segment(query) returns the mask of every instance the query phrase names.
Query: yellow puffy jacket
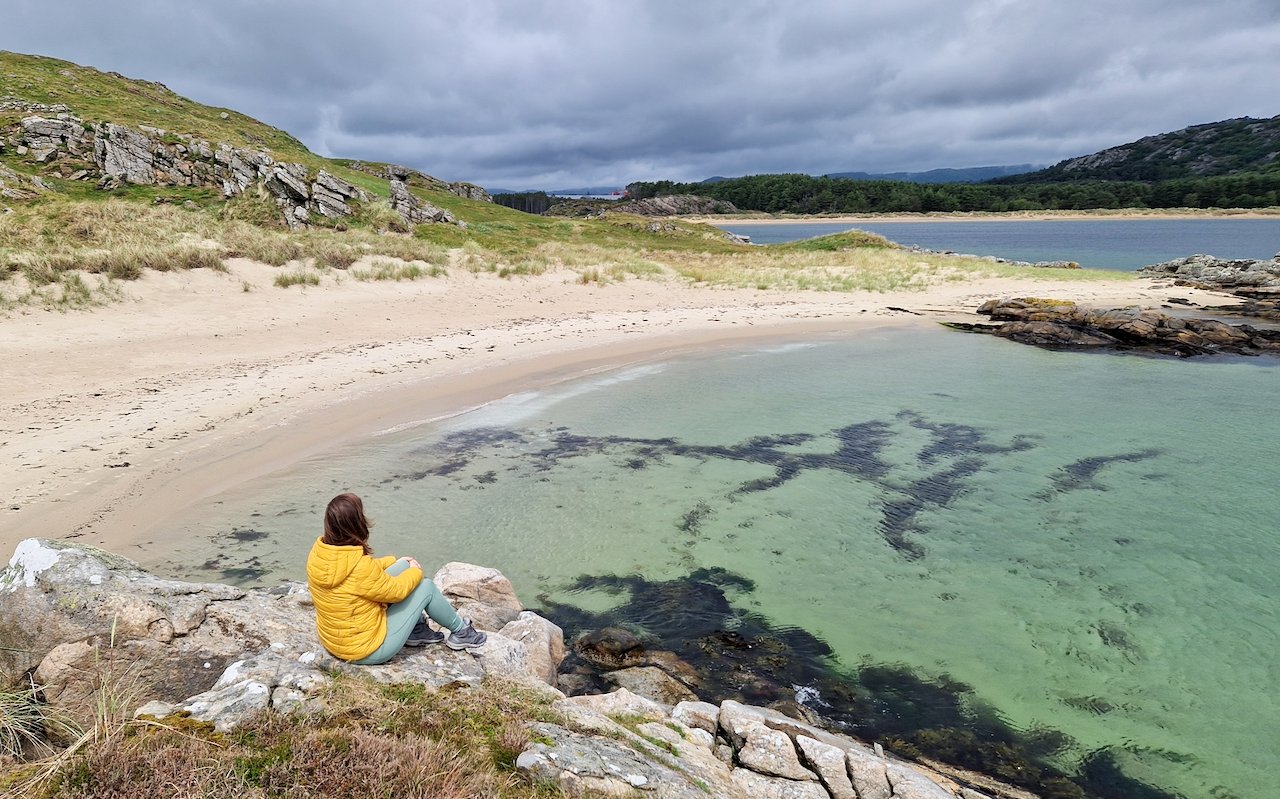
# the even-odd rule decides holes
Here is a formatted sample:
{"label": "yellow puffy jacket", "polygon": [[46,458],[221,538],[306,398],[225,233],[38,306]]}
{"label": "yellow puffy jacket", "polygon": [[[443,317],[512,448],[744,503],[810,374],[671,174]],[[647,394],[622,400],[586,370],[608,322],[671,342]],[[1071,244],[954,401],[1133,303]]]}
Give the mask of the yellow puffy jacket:
{"label": "yellow puffy jacket", "polygon": [[386,605],[404,600],[423,580],[423,572],[413,567],[392,578],[384,570],[396,561],[395,557],[374,558],[365,554],[360,546],[331,546],[318,539],[309,554],[306,568],[310,590],[315,607],[318,633],[326,649],[336,657],[349,661],[359,660],[373,653],[386,638]]}

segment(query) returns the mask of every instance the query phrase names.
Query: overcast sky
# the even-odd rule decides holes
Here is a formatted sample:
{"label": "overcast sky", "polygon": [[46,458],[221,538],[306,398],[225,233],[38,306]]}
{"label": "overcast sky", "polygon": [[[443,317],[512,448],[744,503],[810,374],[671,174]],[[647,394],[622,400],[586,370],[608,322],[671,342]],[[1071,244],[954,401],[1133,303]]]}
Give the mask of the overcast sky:
{"label": "overcast sky", "polygon": [[551,188],[773,172],[893,171],[1024,163],[1048,164],[1156,133],[1232,117],[1280,115],[1280,0],[886,0],[790,2],[743,0],[466,0],[447,4],[420,0],[131,0],[0,0],[0,49],[53,56],[162,83],[193,100],[236,109],[291,132],[320,154],[404,163],[448,180],[468,180],[490,187]]}

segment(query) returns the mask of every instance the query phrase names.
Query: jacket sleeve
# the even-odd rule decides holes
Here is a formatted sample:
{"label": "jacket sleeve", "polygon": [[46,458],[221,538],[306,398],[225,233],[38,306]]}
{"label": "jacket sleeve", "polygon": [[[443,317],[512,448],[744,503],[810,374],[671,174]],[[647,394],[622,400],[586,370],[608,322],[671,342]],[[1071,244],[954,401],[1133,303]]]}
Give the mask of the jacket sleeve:
{"label": "jacket sleeve", "polygon": [[377,565],[380,568],[384,570],[388,568],[398,560],[398,558],[394,556],[387,556],[385,557],[377,558],[373,559],[373,563]]}
{"label": "jacket sleeve", "polygon": [[422,570],[410,567],[395,577],[390,576],[371,559],[367,567],[363,567],[358,592],[360,596],[370,600],[386,604],[396,603],[406,598],[419,584],[423,578]]}

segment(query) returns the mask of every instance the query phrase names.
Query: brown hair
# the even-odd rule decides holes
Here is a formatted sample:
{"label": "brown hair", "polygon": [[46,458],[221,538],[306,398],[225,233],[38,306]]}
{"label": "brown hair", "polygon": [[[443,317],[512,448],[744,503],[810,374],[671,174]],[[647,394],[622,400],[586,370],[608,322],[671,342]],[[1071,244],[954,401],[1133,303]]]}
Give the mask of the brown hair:
{"label": "brown hair", "polygon": [[364,514],[362,501],[359,496],[352,493],[344,493],[333,498],[328,505],[325,513],[323,543],[333,546],[361,546],[367,556],[373,552],[368,543],[371,523]]}

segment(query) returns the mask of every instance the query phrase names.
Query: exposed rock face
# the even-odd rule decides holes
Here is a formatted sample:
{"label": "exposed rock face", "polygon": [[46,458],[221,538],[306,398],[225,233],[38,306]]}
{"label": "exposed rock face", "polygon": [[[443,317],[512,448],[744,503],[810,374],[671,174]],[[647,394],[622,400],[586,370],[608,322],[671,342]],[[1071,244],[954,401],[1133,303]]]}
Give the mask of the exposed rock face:
{"label": "exposed rock face", "polygon": [[1154,310],[1135,307],[1105,310],[1089,309],[1072,303],[1030,298],[989,300],[977,310],[1003,325],[948,325],[954,328],[993,334],[1023,343],[1054,349],[1109,349],[1186,356],[1211,354],[1280,355],[1280,331],[1258,329],[1248,325],[1230,325],[1217,320],[1175,317]]}
{"label": "exposed rock face", "polygon": [[455,182],[449,185],[449,191],[457,196],[476,201],[489,203],[493,202],[492,198],[485,189],[474,184],[463,182]]}
{"label": "exposed rock face", "polygon": [[[328,679],[324,670],[352,670],[384,682],[416,682],[436,688],[457,683],[476,685],[488,674],[497,674],[560,697],[533,665],[539,654],[550,663],[555,660],[537,640],[522,643],[492,631],[485,646],[468,653],[437,646],[405,650],[386,664],[370,667],[348,665],[329,656],[317,638],[310,594],[301,582],[248,591],[229,586],[164,580],[146,572],[137,563],[93,548],[40,539],[22,541],[8,565],[0,574],[0,664],[8,675],[22,674],[32,669],[44,684],[47,699],[85,722],[92,719],[90,699],[104,668],[136,688],[135,704],[161,702],[146,712],[183,708],[229,729],[249,713],[268,707],[289,712],[304,707]],[[451,563],[453,594],[472,597],[474,614],[501,618],[510,614],[510,599],[493,587],[510,583],[497,570]],[[529,613],[525,625],[536,630],[539,618]],[[464,576],[471,575],[483,584],[467,586]]]}
{"label": "exposed rock face", "polygon": [[[562,715],[564,725],[534,724],[540,742],[530,744],[516,762],[518,771],[531,782],[558,787],[571,793],[594,790],[607,795],[690,796],[690,786],[712,797],[792,797],[808,799],[989,799],[989,794],[912,763],[880,755],[850,739],[765,710],[737,703],[683,703],[672,711],[620,689],[611,695],[574,697],[553,702],[550,709]],[[991,780],[994,795],[1020,798],[1021,791]],[[722,733],[717,740],[706,728]]]}
{"label": "exposed rock face", "polygon": [[500,631],[503,637],[521,643],[529,652],[529,665],[533,672],[550,685],[556,686],[558,668],[566,655],[562,629],[548,620],[529,611],[521,611],[516,619],[503,626]]}
{"label": "exposed rock face", "polygon": [[1137,271],[1146,276],[1172,277],[1181,285],[1192,285],[1203,288],[1232,290],[1237,288],[1280,287],[1280,253],[1269,261],[1255,260],[1237,260],[1219,259],[1209,255],[1198,254],[1168,262],[1146,266]]}
{"label": "exposed rock face", "polygon": [[[51,163],[66,155],[72,170],[81,165],[86,168],[62,174],[76,180],[96,178],[100,189],[112,189],[123,185],[218,186],[225,197],[237,197],[258,183],[274,197],[285,221],[293,228],[308,223],[313,213],[333,220],[353,216],[352,201],[368,202],[368,196],[354,185],[322,170],[311,181],[308,168],[301,164],[276,162],[268,152],[237,148],[222,142],[213,147],[209,142],[147,126],[135,129],[105,121],[94,128],[65,112],[54,119],[36,116],[23,119],[17,150],[38,163]],[[442,182],[405,167],[390,166],[385,171],[374,171],[391,179],[391,203],[408,226],[430,222],[457,223],[454,215],[410,195],[403,181],[411,179],[439,190],[452,188]],[[0,177],[0,193],[15,200],[35,196],[19,176],[7,170]],[[482,188],[459,182],[451,190],[475,200],[492,201]],[[25,182],[39,190],[47,189],[35,178]]]}
{"label": "exposed rock face", "polygon": [[406,226],[436,222],[453,223],[457,221],[451,213],[422,200],[410,193],[406,185],[403,181],[393,178],[390,182],[390,191],[389,204],[400,216]]}

